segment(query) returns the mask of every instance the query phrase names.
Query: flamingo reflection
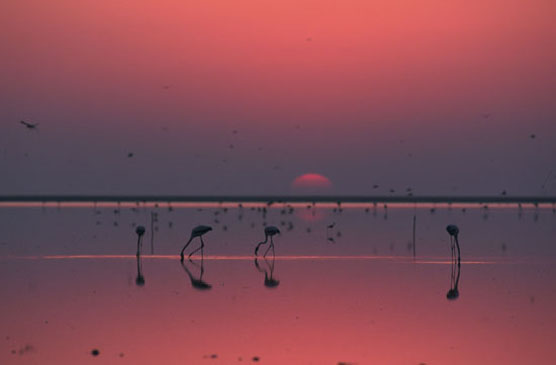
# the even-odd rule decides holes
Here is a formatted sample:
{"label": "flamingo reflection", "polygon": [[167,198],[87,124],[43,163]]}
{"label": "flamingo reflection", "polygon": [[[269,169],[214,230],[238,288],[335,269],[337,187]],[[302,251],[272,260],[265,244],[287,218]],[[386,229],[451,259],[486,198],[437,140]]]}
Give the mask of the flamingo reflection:
{"label": "flamingo reflection", "polygon": [[[446,229],[450,236],[451,252],[451,285],[449,290],[446,295],[448,300],[454,300],[459,297],[459,293],[458,286],[460,277],[461,269],[461,260],[459,243],[458,239],[459,229],[456,225],[448,225]],[[457,257],[456,259],[455,251],[457,247]]]}
{"label": "flamingo reflection", "polygon": [[201,264],[199,265],[190,260],[189,261],[190,264],[199,267],[200,273],[198,278],[194,277],[192,273],[188,268],[186,264],[182,259],[181,264],[181,265],[188,276],[191,282],[191,284],[194,289],[201,290],[208,290],[212,288],[212,286],[204,281],[203,280],[202,278],[204,273],[204,261],[205,260],[201,259]]}
{"label": "flamingo reflection", "polygon": [[263,257],[265,264],[261,269],[261,265],[259,263],[259,257],[255,258],[254,262],[256,267],[259,272],[264,273],[265,277],[264,282],[264,286],[268,288],[276,288],[281,282],[273,277],[275,259],[274,255],[270,261]]}
{"label": "flamingo reflection", "polygon": [[459,291],[458,287],[461,271],[460,261],[459,260],[455,261],[455,256],[452,257],[451,268],[451,283],[450,288],[445,297],[449,300],[453,300],[458,299],[459,295]]}
{"label": "flamingo reflection", "polygon": [[136,260],[137,258],[137,275],[136,280],[135,282],[137,286],[141,287],[145,285],[145,279],[142,272],[142,259],[140,255],[137,255]]}

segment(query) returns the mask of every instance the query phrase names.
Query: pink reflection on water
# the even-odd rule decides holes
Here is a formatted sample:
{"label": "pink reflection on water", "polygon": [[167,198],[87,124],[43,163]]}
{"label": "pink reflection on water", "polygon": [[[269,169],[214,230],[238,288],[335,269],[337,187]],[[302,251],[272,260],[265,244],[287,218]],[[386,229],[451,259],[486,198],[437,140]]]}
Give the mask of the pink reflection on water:
{"label": "pink reflection on water", "polygon": [[[454,302],[447,301],[445,295],[450,285],[450,271],[447,265],[415,265],[391,261],[363,260],[276,260],[275,274],[281,285],[269,292],[254,264],[246,260],[206,261],[205,280],[213,286],[210,291],[196,292],[177,261],[158,258],[144,261],[143,272],[147,283],[141,288],[132,283],[136,273],[135,258],[117,257],[110,259],[28,260],[6,261],[0,268],[0,286],[5,298],[0,305],[2,312],[11,314],[0,317],[1,334],[10,338],[0,343],[0,363],[82,364],[94,363],[113,364],[202,364],[210,354],[218,354],[213,363],[229,364],[249,361],[256,355],[266,364],[335,364],[339,362],[400,364],[409,363],[467,364],[471,363],[508,364],[536,363],[547,364],[556,356],[551,335],[556,319],[553,308],[556,303],[556,293],[550,289],[556,275],[553,266],[524,264],[463,265],[459,299]],[[10,350],[22,348],[31,344],[35,351],[20,355],[12,355]],[[100,349],[99,358],[93,358],[89,352],[94,348]]]}

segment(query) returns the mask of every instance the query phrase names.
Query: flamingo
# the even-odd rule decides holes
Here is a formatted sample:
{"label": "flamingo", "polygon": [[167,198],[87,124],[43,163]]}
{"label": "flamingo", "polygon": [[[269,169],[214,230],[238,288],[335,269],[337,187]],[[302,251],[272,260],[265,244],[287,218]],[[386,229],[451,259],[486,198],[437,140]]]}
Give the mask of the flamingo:
{"label": "flamingo", "polygon": [[140,256],[141,248],[142,244],[141,243],[142,236],[143,236],[145,232],[145,228],[142,226],[138,226],[135,231],[138,237],[137,246],[137,251],[136,256],[138,257]]}
{"label": "flamingo", "polygon": [[450,224],[446,228],[446,229],[450,236],[452,253],[453,257],[454,255],[454,241],[457,248],[458,254],[458,264],[460,261],[460,249],[458,240],[459,228],[455,225]]}
{"label": "flamingo", "polygon": [[268,252],[272,247],[273,256],[275,254],[274,249],[273,236],[277,234],[281,234],[278,228],[274,226],[267,226],[264,231],[265,235],[265,240],[259,243],[256,247],[255,252],[255,256],[257,256],[258,252],[259,249],[262,244],[266,244],[268,241],[268,237],[270,237],[271,241],[271,242],[263,257],[267,257],[266,256]]}
{"label": "flamingo", "polygon": [[193,228],[189,241],[185,244],[185,245],[181,251],[180,255],[182,263],[184,260],[184,252],[187,247],[195,237],[199,237],[201,242],[201,246],[195,250],[190,253],[188,257],[189,258],[196,252],[200,250],[201,250],[201,254],[203,257],[203,253],[204,243],[202,239],[202,236],[212,230],[212,227],[208,226],[200,225]]}
{"label": "flamingo", "polygon": [[[452,255],[452,262],[451,283],[451,287],[446,296],[448,300],[456,300],[459,296],[459,292],[458,287],[460,276],[460,264],[461,260],[459,243],[458,239],[459,229],[456,225],[450,225],[446,226],[446,229],[450,236]],[[454,249],[454,241],[458,251],[457,262],[457,274],[456,271],[456,261]]]}

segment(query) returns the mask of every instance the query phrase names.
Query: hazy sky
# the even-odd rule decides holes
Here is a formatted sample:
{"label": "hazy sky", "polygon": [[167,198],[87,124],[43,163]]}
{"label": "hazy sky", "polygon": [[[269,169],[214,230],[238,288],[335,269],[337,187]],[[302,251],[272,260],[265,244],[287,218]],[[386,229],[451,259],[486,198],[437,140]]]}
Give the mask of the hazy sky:
{"label": "hazy sky", "polygon": [[[29,193],[86,194],[289,194],[291,181],[298,175],[313,171],[329,177],[335,194],[387,194],[391,187],[401,194],[410,185],[416,194],[470,194],[549,195],[556,195],[556,4],[552,0],[424,1],[403,0],[297,1],[191,1],[175,0],[153,1],[2,1],[0,12],[0,194]],[[19,121],[39,123],[37,131],[27,130]]]}

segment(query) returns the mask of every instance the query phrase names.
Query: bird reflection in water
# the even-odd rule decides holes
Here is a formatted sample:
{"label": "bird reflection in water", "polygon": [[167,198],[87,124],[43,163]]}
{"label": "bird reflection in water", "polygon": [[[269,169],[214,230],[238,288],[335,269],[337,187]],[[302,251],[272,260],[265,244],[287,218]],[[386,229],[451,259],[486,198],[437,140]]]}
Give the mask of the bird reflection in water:
{"label": "bird reflection in water", "polygon": [[[204,281],[203,282],[204,266],[204,261],[201,257],[201,264],[199,265],[190,260],[188,262],[180,261],[180,263],[190,280],[193,288],[201,291],[208,290],[212,288],[212,286]],[[187,265],[190,264],[199,268],[199,276],[200,277],[196,278],[189,269]]]}
{"label": "bird reflection in water", "polygon": [[145,284],[145,279],[142,272],[142,259],[140,255],[138,255],[136,256],[137,262],[137,276],[135,282],[138,287],[143,287]]}
{"label": "bird reflection in water", "polygon": [[[458,284],[459,284],[461,269],[461,260],[459,243],[458,239],[459,229],[456,225],[448,225],[446,229],[450,236],[451,254],[451,283],[450,290],[447,292],[446,297],[449,300],[454,300],[458,299],[459,295]],[[457,250],[457,258],[456,255],[456,248]]]}
{"label": "bird reflection in water", "polygon": [[264,286],[268,288],[276,288],[281,282],[273,277],[275,258],[273,255],[271,261],[263,257],[264,264],[261,268],[261,266],[259,257],[256,257],[254,261],[257,270],[265,275]]}

